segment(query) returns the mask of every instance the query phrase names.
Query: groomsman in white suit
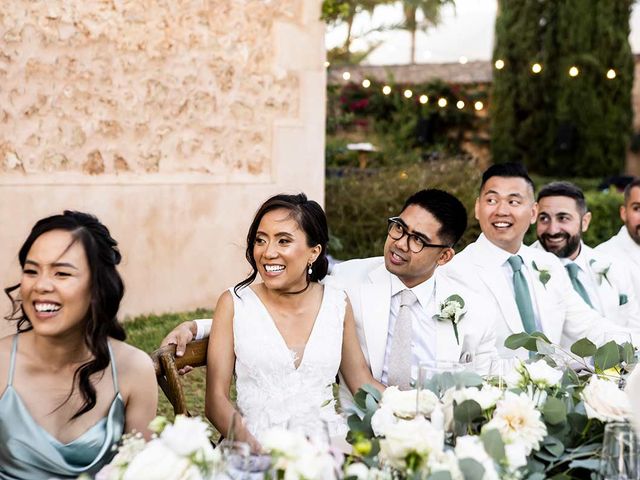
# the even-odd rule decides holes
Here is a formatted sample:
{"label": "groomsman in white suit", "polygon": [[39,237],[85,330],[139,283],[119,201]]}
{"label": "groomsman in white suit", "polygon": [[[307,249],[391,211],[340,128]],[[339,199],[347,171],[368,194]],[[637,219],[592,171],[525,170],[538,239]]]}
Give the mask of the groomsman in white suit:
{"label": "groomsman in white suit", "polygon": [[[428,361],[466,363],[473,361],[472,368],[481,373],[487,373],[492,356],[496,355],[495,320],[497,313],[492,305],[458,282],[453,281],[441,272],[439,267],[449,262],[455,255],[453,247],[466,229],[467,218],[466,209],[457,198],[441,190],[430,189],[417,192],[408,199],[398,216],[388,219],[387,236],[382,257],[353,260],[338,264],[326,281],[339,285],[347,291],[354,313],[359,341],[375,378],[385,383],[408,388],[411,380],[415,380],[418,364]],[[163,344],[176,343],[181,350],[186,341],[207,335],[210,321],[182,322],[164,339]],[[459,297],[465,303],[461,311],[451,301],[453,296]],[[457,309],[459,317],[454,329],[452,319]],[[340,395],[348,403],[350,396]]]}
{"label": "groomsman in white suit", "polygon": [[[475,215],[479,222],[482,232],[477,241],[467,246],[445,269],[452,275],[498,306],[497,333],[498,349],[504,351],[503,343],[508,336],[515,333],[541,331],[554,343],[567,347],[580,338],[587,337],[599,345],[607,339],[606,332],[623,328],[605,320],[600,314],[588,306],[573,288],[563,266],[555,255],[522,244],[523,238],[530,224],[534,223],[537,213],[537,205],[534,199],[534,184],[521,164],[497,164],[484,171],[480,192],[475,204]],[[523,356],[527,355],[521,348],[517,353]]]}
{"label": "groomsman in white suit", "polygon": [[640,299],[640,178],[637,178],[626,187],[624,193],[624,203],[620,208],[620,216],[624,224],[618,233],[610,239],[596,247],[596,251],[609,255],[618,259],[628,267],[631,275],[636,298]]}
{"label": "groomsman in white suit", "polygon": [[543,249],[556,255],[564,266],[575,290],[588,304],[602,315],[619,325],[640,328],[640,310],[627,268],[624,264],[616,260],[610,255],[603,254],[584,244],[582,240],[582,233],[588,230],[592,215],[588,210],[583,192],[571,182],[553,182],[543,187],[538,194],[538,212],[536,226],[537,241],[531,246]]}

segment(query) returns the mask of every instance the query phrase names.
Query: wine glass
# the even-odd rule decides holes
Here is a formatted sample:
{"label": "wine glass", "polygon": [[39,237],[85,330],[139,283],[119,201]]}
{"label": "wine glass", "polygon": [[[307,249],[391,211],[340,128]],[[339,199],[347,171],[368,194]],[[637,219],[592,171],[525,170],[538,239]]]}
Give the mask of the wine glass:
{"label": "wine glass", "polygon": [[639,454],[638,439],[635,431],[632,425],[628,422],[609,422],[605,427],[601,459],[599,469],[599,473],[604,480],[629,480],[639,478],[640,473],[639,464]]}
{"label": "wine glass", "polygon": [[493,381],[498,388],[503,389],[507,389],[507,378],[515,372],[520,362],[519,358],[513,355],[508,354],[504,354],[492,358],[490,364],[488,378]]}

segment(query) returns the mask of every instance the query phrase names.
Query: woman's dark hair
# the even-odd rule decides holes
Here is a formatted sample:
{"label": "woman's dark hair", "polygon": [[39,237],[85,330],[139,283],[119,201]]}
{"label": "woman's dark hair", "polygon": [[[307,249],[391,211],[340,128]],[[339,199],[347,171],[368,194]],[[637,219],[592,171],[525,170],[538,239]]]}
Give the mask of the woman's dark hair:
{"label": "woman's dark hair", "polygon": [[327,274],[328,270],[327,248],[328,236],[328,229],[326,216],[321,206],[316,202],[308,199],[304,193],[294,195],[278,194],[265,201],[257,211],[251,224],[247,236],[247,244],[245,256],[253,270],[249,277],[235,285],[234,290],[236,294],[241,289],[251,284],[256,278],[258,270],[253,251],[259,225],[265,214],[276,209],[285,209],[290,211],[292,216],[306,235],[308,247],[313,247],[317,245],[321,245],[321,252],[312,265],[312,273],[307,275],[307,285],[302,291],[290,293],[300,293],[308,288],[310,282],[322,280]]}
{"label": "woman's dark hair", "polygon": [[[117,242],[112,238],[108,229],[94,215],[73,211],[64,211],[63,215],[55,215],[39,220],[34,226],[19,252],[19,262],[23,269],[29,252],[35,241],[43,234],[55,230],[62,230],[70,232],[73,240],[69,246],[76,242],[80,242],[84,249],[90,271],[90,291],[91,299],[84,330],[84,340],[94,358],[75,369],[73,387],[64,403],[69,400],[75,388],[76,378],[84,402],[81,408],[73,415],[72,420],[91,410],[96,404],[96,391],[90,380],[91,375],[104,370],[109,366],[110,358],[107,340],[109,336],[122,341],[127,337],[116,317],[124,291],[124,284],[116,268],[122,258],[117,246]],[[18,333],[32,329],[31,323],[25,313],[21,299],[12,297],[11,293],[20,287],[20,283],[4,290],[13,304],[13,310],[6,320],[17,320],[17,329]]]}

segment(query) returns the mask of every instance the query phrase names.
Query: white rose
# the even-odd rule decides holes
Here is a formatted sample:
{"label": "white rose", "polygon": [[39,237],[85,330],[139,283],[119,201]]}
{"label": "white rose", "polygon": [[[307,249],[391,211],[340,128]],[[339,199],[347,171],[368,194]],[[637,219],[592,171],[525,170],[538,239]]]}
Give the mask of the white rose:
{"label": "white rose", "polygon": [[[384,392],[382,396],[381,403],[381,407],[390,407],[395,415],[400,418],[412,418],[416,415],[417,397],[417,390],[400,391],[396,386],[390,386]],[[438,399],[436,395],[429,390],[423,389],[420,393],[419,403],[420,411],[423,415],[430,415],[433,410],[438,403]]]}
{"label": "white rose", "polygon": [[369,469],[365,464],[357,462],[359,463],[354,463],[347,466],[345,470],[345,476],[350,477],[354,477],[358,480],[368,480],[369,476]]}
{"label": "white rose", "polygon": [[182,415],[177,415],[173,425],[167,425],[162,432],[160,436],[161,440],[167,445],[167,447],[177,454],[183,456],[189,456],[201,449],[210,446],[208,425],[197,417],[193,418]]}
{"label": "white rose", "polygon": [[311,480],[333,480],[336,478],[335,471],[335,463],[333,458],[330,454],[313,451],[303,455],[288,465],[285,474],[285,480],[296,480],[300,479]]}
{"label": "white rose", "polygon": [[160,440],[156,439],[149,442],[144,450],[134,458],[124,473],[123,480],[156,480],[175,479],[198,478],[190,476],[191,463],[188,459],[177,455]]}
{"label": "white rose", "polygon": [[526,450],[523,444],[517,443],[505,444],[505,453],[509,470],[513,471],[527,464],[527,455]]}
{"label": "white rose", "polygon": [[631,417],[631,409],[629,400],[627,394],[618,388],[617,382],[601,379],[597,375],[593,375],[581,393],[581,397],[584,402],[585,408],[588,418],[596,418],[604,422],[617,421],[625,421]]}
{"label": "white rose", "polygon": [[385,434],[385,438],[380,441],[381,457],[387,461],[391,466],[398,468],[404,468],[407,455],[413,452],[424,458],[432,451],[442,451],[444,440],[444,432],[433,427],[430,422],[422,417],[418,417],[412,420],[401,420],[388,428]]}
{"label": "white rose", "polygon": [[563,375],[563,372],[550,366],[542,359],[530,364],[524,364],[532,382],[539,388],[547,388],[557,386],[560,382]]}
{"label": "white rose", "polygon": [[428,468],[431,474],[434,474],[438,472],[448,472],[452,480],[465,480],[459,467],[458,460],[452,451],[441,451],[439,452],[433,452],[428,459]]}
{"label": "white rose", "polygon": [[382,406],[377,410],[375,411],[371,419],[371,426],[375,436],[384,436],[386,431],[389,426],[394,424],[398,422],[398,418],[394,414],[392,408],[387,406]]}
{"label": "white rose", "polygon": [[482,478],[484,480],[499,480],[499,476],[493,460],[486,451],[480,437],[476,436],[463,436],[457,438],[456,443],[455,452],[459,460],[465,458],[469,458],[475,460],[483,466],[485,472]]}
{"label": "white rose", "polygon": [[265,432],[261,438],[261,443],[265,451],[277,453],[284,455],[289,458],[295,458],[302,454],[304,450],[310,448],[309,442],[304,435],[299,432],[289,431],[282,428],[272,428]]}

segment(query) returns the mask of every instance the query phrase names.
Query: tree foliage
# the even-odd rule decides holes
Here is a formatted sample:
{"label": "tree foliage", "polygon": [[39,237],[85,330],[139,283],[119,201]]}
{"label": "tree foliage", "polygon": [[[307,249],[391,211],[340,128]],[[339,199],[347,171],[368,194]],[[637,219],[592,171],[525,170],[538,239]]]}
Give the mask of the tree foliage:
{"label": "tree foliage", "polygon": [[[533,170],[542,174],[568,176],[601,176],[622,171],[632,122],[631,95],[634,62],[628,40],[630,11],[633,0],[508,0],[499,2],[499,13],[496,23],[496,41],[493,61],[502,60],[505,68],[494,70],[492,113],[492,146],[494,161],[523,161]],[[532,72],[534,62],[543,66],[539,73]],[[572,66],[578,67],[578,76],[568,75]],[[615,78],[607,78],[607,71],[615,70]]]}

